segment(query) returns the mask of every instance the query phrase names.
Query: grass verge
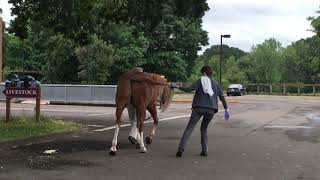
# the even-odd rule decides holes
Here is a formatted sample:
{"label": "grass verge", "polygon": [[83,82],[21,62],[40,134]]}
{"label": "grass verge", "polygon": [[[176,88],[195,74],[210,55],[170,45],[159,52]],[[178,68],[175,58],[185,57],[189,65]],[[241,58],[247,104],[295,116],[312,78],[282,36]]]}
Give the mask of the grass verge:
{"label": "grass verge", "polygon": [[16,117],[12,118],[10,122],[6,123],[4,122],[4,118],[0,116],[0,141],[20,139],[30,137],[57,133],[77,130],[81,128],[81,125],[77,123],[72,122],[68,122],[60,120],[54,120],[47,118],[42,117],[40,121],[36,122],[33,118],[29,117],[19,116],[21,117]]}

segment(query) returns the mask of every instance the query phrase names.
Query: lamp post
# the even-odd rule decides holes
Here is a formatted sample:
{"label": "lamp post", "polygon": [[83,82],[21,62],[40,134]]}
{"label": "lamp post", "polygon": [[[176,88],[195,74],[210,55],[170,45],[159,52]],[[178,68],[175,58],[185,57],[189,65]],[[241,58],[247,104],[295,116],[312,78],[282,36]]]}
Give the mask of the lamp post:
{"label": "lamp post", "polygon": [[3,21],[1,15],[2,12],[0,12],[0,82],[4,81],[3,80],[3,51],[2,53],[3,45]]}
{"label": "lamp post", "polygon": [[222,77],[222,69],[221,71],[222,67],[222,39],[225,38],[231,38],[231,35],[227,34],[223,35],[221,35],[220,40],[221,44],[220,42],[220,59],[219,74],[220,75],[219,79],[220,77],[219,82],[219,83],[222,88],[222,79],[221,81]]}

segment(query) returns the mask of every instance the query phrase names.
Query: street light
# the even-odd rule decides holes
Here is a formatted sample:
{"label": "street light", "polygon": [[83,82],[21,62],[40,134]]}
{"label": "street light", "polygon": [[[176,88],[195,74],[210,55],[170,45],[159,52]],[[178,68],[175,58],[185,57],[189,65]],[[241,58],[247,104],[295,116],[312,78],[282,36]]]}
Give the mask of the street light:
{"label": "street light", "polygon": [[231,38],[231,35],[227,34],[225,35],[221,35],[220,42],[221,42],[220,47],[220,64],[219,68],[220,80],[219,82],[221,87],[222,87],[222,81],[221,83],[222,76],[221,71],[222,73],[221,69],[222,65],[222,39],[225,38]]}

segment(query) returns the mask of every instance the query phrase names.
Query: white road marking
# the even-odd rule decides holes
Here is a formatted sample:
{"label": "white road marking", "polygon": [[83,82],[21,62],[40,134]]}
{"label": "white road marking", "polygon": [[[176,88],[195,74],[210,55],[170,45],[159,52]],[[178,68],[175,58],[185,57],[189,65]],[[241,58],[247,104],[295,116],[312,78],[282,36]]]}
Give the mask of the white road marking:
{"label": "white road marking", "polygon": [[[189,117],[192,115],[184,115],[182,116],[169,117],[167,118],[159,119],[159,121],[167,121],[176,119]],[[110,130],[115,129],[115,126],[110,126],[112,127],[108,127],[100,129],[92,130],[95,132],[100,132]],[[131,124],[125,124],[121,125],[121,127],[124,127],[131,126]],[[148,120],[148,121],[143,122],[145,123],[150,123],[154,121],[152,120]]]}
{"label": "white road marking", "polygon": [[104,127],[104,125],[88,125],[86,126],[93,127]]}
{"label": "white road marking", "polygon": [[312,129],[315,127],[305,126],[264,126],[264,128],[273,128],[288,129]]}
{"label": "white road marking", "polygon": [[105,115],[114,114],[112,113],[97,113],[95,114],[87,114],[84,116],[94,116]]}

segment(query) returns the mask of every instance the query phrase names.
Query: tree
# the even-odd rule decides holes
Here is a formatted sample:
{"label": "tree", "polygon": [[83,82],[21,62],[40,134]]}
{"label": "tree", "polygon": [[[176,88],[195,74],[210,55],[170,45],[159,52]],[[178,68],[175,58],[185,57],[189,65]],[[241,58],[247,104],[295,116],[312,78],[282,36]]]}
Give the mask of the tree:
{"label": "tree", "polygon": [[283,82],[287,82],[312,83],[320,83],[320,38],[316,36],[310,37],[312,38],[303,39],[293,43],[285,49],[283,56],[282,71]]}
{"label": "tree", "polygon": [[254,68],[254,76],[256,76],[257,83],[275,83],[280,81],[281,77],[280,71],[281,55],[283,49],[281,46],[280,42],[276,41],[276,40],[271,38],[266,40],[261,44],[258,45],[254,47],[253,48],[249,56],[249,58]]}
{"label": "tree", "polygon": [[97,37],[98,36],[94,35],[90,37],[90,44],[76,49],[76,54],[80,62],[79,70],[78,75],[82,83],[87,84],[102,84],[106,83],[108,78],[110,75],[110,68],[113,64],[113,55],[114,51],[113,47]]}
{"label": "tree", "polygon": [[23,70],[25,69],[26,60],[28,55],[30,51],[30,49],[24,41],[22,41],[17,37],[11,34],[8,34],[6,31],[4,34],[4,66],[10,68],[8,69]]}
{"label": "tree", "polygon": [[34,31],[40,31],[44,29],[51,29],[55,33],[61,34],[74,40],[74,42],[82,44],[88,42],[88,35],[93,32],[94,25],[93,18],[91,14],[91,10],[96,2],[96,0],[81,0],[83,1],[71,0],[66,1],[64,0],[49,0],[45,1],[37,0],[30,1],[20,0],[9,0],[8,2],[12,4],[12,15],[16,16],[14,20],[12,20],[9,28],[10,32],[15,34],[22,39],[27,38],[30,29],[29,28],[31,23],[36,27],[31,30]]}
{"label": "tree", "polygon": [[[219,75],[220,67],[220,45],[214,45],[204,51],[204,53],[197,58],[195,67],[196,67],[194,72],[189,80],[190,81],[192,81],[199,77],[200,73],[200,68],[204,65],[210,65],[214,72],[214,78],[219,79],[220,79],[220,73]],[[230,76],[229,75],[227,79],[225,75],[227,73],[230,63],[228,66],[227,62],[232,56],[232,60],[236,61],[240,58],[246,55],[247,53],[238,48],[232,47],[226,46],[228,45],[223,45],[223,52],[222,77],[222,81],[227,83]],[[236,64],[238,64],[237,61]]]}
{"label": "tree", "polygon": [[229,81],[227,82],[234,83],[246,83],[247,81],[246,77],[245,72],[240,69],[238,63],[238,62],[234,56],[231,56],[227,61],[226,66],[226,70],[223,76],[224,78],[225,79]]}
{"label": "tree", "polygon": [[[207,34],[201,27],[202,20],[200,18],[208,8],[205,1],[191,1],[180,10],[177,5],[182,3],[180,2],[169,0],[162,1],[152,0],[143,0],[141,1],[135,1],[128,3],[127,11],[130,18],[137,28],[138,32],[144,32],[145,36],[148,40],[149,46],[145,55],[147,62],[143,67],[145,70],[153,72],[161,72],[167,68],[164,63],[159,63],[159,66],[154,66],[152,62],[164,60],[160,58],[156,60],[155,58],[160,57],[156,54],[165,54],[175,52],[177,57],[179,55],[178,59],[183,60],[186,65],[184,70],[187,74],[187,76],[181,76],[178,74],[174,75],[171,80],[175,81],[176,80],[183,81],[194,69],[195,61],[197,57],[197,51],[200,50],[200,45],[207,45]],[[190,10],[199,5],[204,8],[188,13],[181,13],[186,10]],[[172,66],[173,67],[180,64],[179,60],[177,64]],[[171,71],[178,72],[173,69]],[[175,61],[170,62],[175,64]]]}
{"label": "tree", "polygon": [[[222,58],[226,60],[227,59],[233,56],[236,58],[234,59],[238,59],[247,54],[247,53],[242,50],[238,48],[232,47],[227,46],[229,45],[222,45],[223,51]],[[213,56],[220,55],[220,45],[214,45],[207,49],[206,49],[201,57],[204,59],[209,59]]]}
{"label": "tree", "polygon": [[101,27],[104,29],[97,35],[103,40],[110,43],[114,48],[114,63],[112,68],[110,72],[111,76],[108,78],[108,82],[116,83],[119,76],[124,72],[134,67],[141,66],[145,64],[147,60],[145,56],[147,50],[149,46],[149,40],[145,36],[143,32],[137,32],[136,27],[127,23],[122,22],[118,23],[111,22]]}
{"label": "tree", "polygon": [[[311,21],[311,25],[314,29],[314,31],[318,34],[316,35],[320,36],[320,16],[316,17],[310,17],[307,19]],[[320,10],[318,10],[317,13],[320,14]]]}
{"label": "tree", "polygon": [[45,50],[43,55],[45,64],[41,67],[44,73],[44,79],[41,81],[48,83],[59,83],[75,80],[78,78],[75,76],[76,68],[78,63],[76,59],[74,54],[69,52],[72,52],[74,48],[74,44],[72,40],[66,38],[62,35],[55,35],[49,37],[44,45]]}
{"label": "tree", "polygon": [[[35,35],[44,32],[49,32],[49,36],[62,36],[71,40],[75,47],[85,47],[91,43],[89,35],[96,34],[98,38],[110,45],[114,48],[114,66],[111,71],[111,75],[107,81],[110,82],[116,82],[118,75],[135,66],[141,66],[148,72],[168,73],[168,77],[172,80],[184,80],[193,72],[197,53],[201,46],[206,45],[208,40],[207,33],[202,28],[202,18],[205,12],[209,9],[205,0],[188,0],[188,2],[177,0],[166,0],[162,1],[154,0],[136,0],[132,1],[122,0],[85,0],[81,1],[73,0],[68,1],[62,0],[52,0],[44,1],[36,0],[32,1],[16,0],[8,0],[13,5],[12,12],[16,17],[11,23],[10,28],[10,32],[18,36],[21,40],[26,41],[33,42],[33,38],[39,38]],[[44,42],[36,41],[39,43],[32,55],[33,62],[32,66],[39,64],[44,64],[39,57],[43,55],[43,48],[47,48]],[[79,61],[72,50],[68,56],[77,58],[73,61]],[[169,60],[172,66],[166,65]],[[152,63],[157,62],[157,67]],[[73,76],[78,76],[76,72]],[[168,54],[173,55],[169,58]],[[167,57],[170,59],[163,59]]]}

